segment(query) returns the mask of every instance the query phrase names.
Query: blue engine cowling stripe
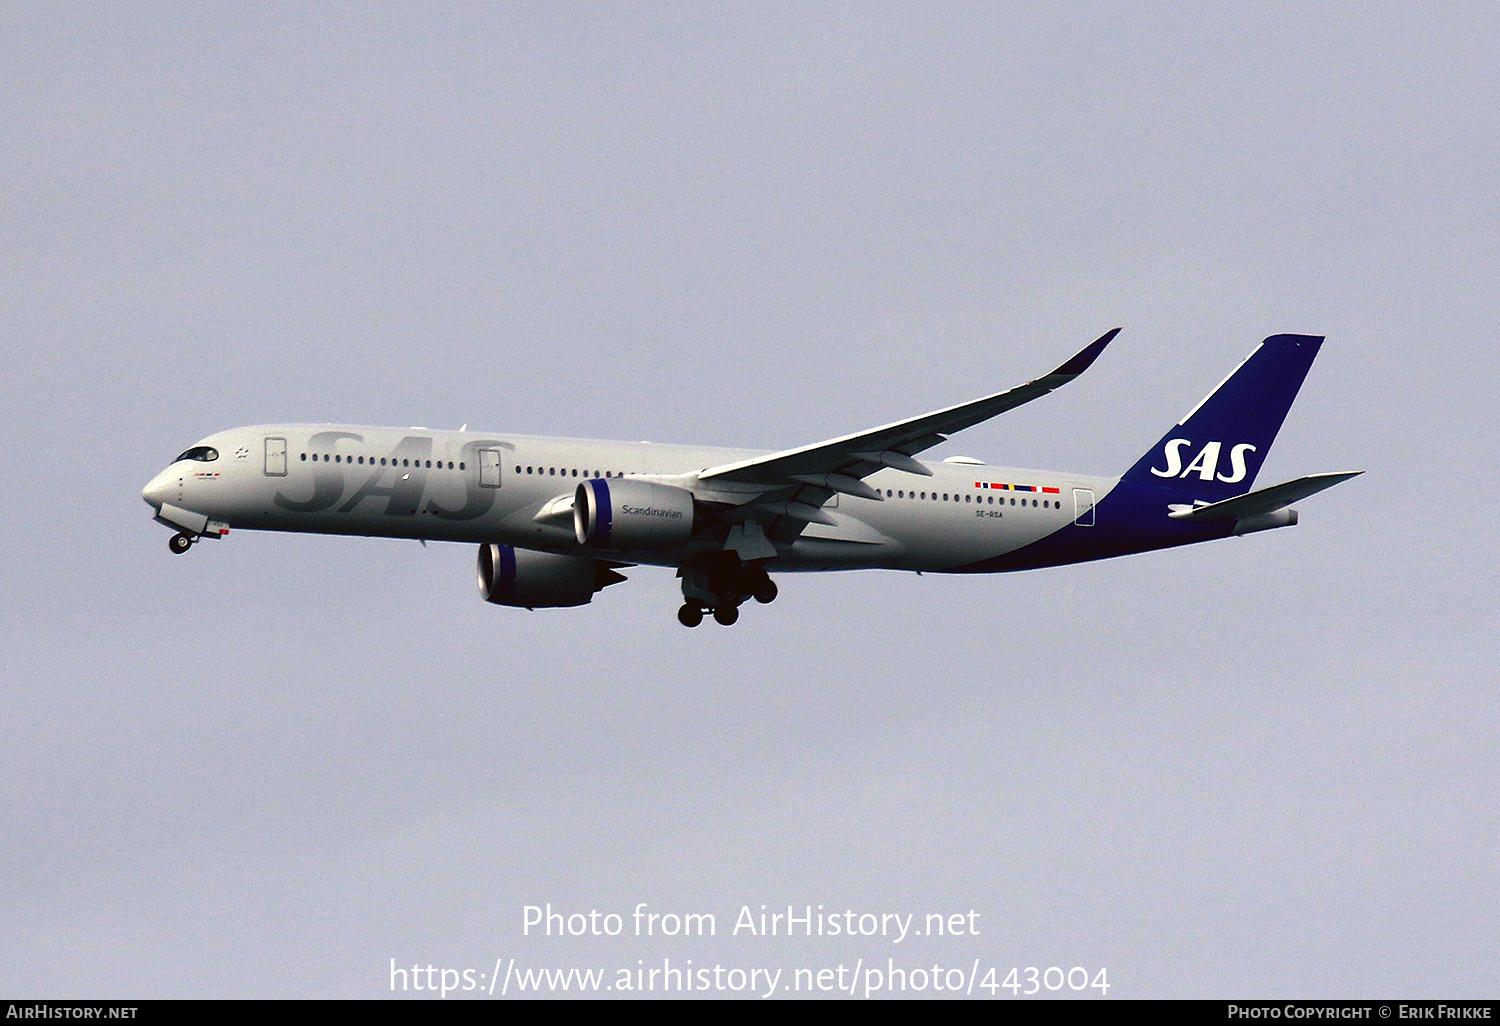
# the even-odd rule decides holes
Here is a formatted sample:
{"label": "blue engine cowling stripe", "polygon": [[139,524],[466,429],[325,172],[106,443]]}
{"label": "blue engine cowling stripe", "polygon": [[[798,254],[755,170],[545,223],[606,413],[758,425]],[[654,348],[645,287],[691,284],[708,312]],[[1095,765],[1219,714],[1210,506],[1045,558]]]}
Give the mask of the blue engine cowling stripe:
{"label": "blue engine cowling stripe", "polygon": [[608,547],[611,534],[611,511],[609,490],[605,479],[595,478],[587,482],[593,490],[595,516],[590,544],[600,547]]}
{"label": "blue engine cowling stripe", "polygon": [[495,545],[499,558],[495,571],[494,589],[499,596],[506,599],[510,599],[514,597],[517,574],[515,548],[509,545]]}

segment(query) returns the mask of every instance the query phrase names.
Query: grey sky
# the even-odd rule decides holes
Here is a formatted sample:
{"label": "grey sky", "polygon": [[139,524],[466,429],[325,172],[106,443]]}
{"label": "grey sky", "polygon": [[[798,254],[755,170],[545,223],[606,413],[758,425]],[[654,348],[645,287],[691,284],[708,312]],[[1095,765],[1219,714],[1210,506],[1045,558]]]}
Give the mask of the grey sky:
{"label": "grey sky", "polygon": [[[7,5],[0,17],[0,306],[8,477],[0,773],[0,993],[12,996],[384,996],[398,964],[635,967],[637,958],[793,970],[892,958],[931,965],[1107,967],[1113,996],[1493,996],[1500,946],[1496,643],[1494,491],[1500,22],[1484,4],[605,5],[601,6],[152,5]],[[1260,480],[1358,468],[1367,475],[1304,503],[1297,529],[1074,568],[974,578],[875,573],[782,578],[782,598],[728,628],[679,628],[671,573],[644,567],[582,609],[531,613],[485,606],[474,594],[471,547],[239,533],[173,558],[138,491],[173,455],[214,429],[273,420],[328,420],[785,448],[967,399],[1037,376],[1115,324],[1126,330],[1088,374],[1062,391],[959,436],[936,454],[1118,474],[1266,335],[1291,330],[1329,338]],[[889,941],[728,936],[735,912],[762,904],[876,912],[980,912],[978,937]],[[717,913],[721,936],[697,940],[523,938],[523,905]]]}

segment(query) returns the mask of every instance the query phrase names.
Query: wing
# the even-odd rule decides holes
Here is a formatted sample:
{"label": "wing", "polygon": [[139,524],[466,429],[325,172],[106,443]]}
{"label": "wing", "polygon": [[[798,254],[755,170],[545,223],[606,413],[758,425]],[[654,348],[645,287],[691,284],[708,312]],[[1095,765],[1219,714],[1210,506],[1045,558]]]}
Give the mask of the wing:
{"label": "wing", "polygon": [[729,520],[758,520],[772,539],[793,541],[809,522],[833,522],[820,508],[835,492],[877,500],[883,497],[861,479],[887,466],[927,477],[932,473],[912,456],[944,441],[951,434],[984,421],[1044,395],[1070,381],[1086,370],[1121,329],[1112,329],[1049,374],[1009,390],[913,418],[810,445],[706,469],[697,475],[697,486],[740,508]]}

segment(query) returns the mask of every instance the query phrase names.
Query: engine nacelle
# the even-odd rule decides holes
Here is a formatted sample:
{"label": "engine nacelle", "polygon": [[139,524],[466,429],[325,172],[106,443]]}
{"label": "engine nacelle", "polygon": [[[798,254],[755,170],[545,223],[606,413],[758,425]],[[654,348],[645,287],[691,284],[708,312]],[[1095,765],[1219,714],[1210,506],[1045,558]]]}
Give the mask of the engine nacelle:
{"label": "engine nacelle", "polygon": [[501,605],[530,608],[575,606],[589,603],[595,593],[607,586],[626,579],[600,561],[515,548],[507,545],[487,544],[479,547],[477,574],[480,594],[488,602]]}
{"label": "engine nacelle", "polygon": [[694,510],[692,492],[677,487],[636,480],[595,478],[578,484],[574,505],[575,534],[579,543],[606,550],[663,550],[685,546],[692,535]]}

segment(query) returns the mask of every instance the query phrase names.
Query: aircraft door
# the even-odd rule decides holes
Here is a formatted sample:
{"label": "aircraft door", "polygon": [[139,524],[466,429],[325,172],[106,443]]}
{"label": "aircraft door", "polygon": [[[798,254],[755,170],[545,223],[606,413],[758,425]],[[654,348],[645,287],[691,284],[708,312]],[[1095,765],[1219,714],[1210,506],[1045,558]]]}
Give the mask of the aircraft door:
{"label": "aircraft door", "polygon": [[1072,490],[1075,509],[1074,525],[1082,527],[1091,527],[1095,525],[1094,499],[1094,492],[1090,489],[1076,488]]}
{"label": "aircraft door", "polygon": [[286,476],[287,472],[286,453],[286,439],[281,437],[265,437],[264,442],[264,476]]}
{"label": "aircraft door", "polygon": [[481,487],[496,488],[501,487],[501,452],[497,449],[486,448],[478,451],[480,466],[480,475],[479,482]]}

